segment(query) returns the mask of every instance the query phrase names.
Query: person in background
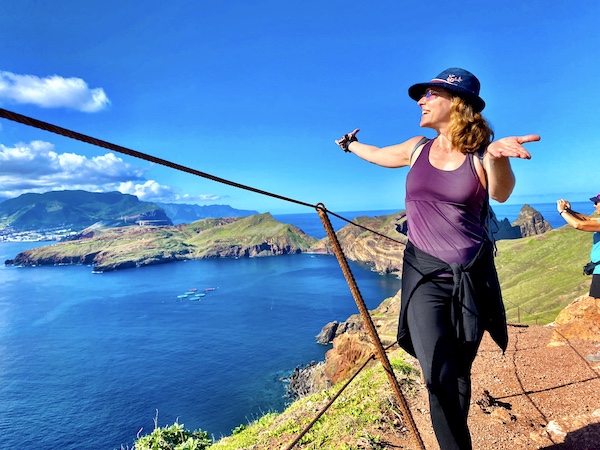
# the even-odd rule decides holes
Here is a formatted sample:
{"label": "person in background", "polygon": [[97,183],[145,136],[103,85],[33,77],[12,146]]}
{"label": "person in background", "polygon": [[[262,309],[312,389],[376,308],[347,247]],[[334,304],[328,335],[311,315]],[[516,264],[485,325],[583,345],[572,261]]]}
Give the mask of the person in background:
{"label": "person in background", "polygon": [[449,68],[428,82],[415,84],[408,89],[409,96],[416,101],[421,110],[419,126],[435,130],[437,137],[428,140],[418,135],[401,143],[381,148],[357,141],[358,128],[335,141],[342,149],[376,165],[391,168],[410,167],[407,175],[405,204],[408,224],[408,243],[405,250],[402,277],[401,308],[398,331],[398,341],[401,347],[418,358],[428,388],[431,420],[441,450],[467,450],[473,448],[467,422],[471,392],[471,367],[485,329],[504,351],[508,341],[505,313],[493,257],[493,245],[489,240],[485,227],[488,196],[500,202],[508,200],[516,183],[509,158],[531,159],[523,144],[541,139],[536,135],[504,138],[494,142],[492,129],[481,113],[486,104],[479,95],[481,82],[471,73],[461,68]]}
{"label": "person in background", "polygon": [[[600,263],[600,223],[600,217],[596,217],[592,218],[586,215],[573,211],[570,202],[564,199],[557,200],[557,209],[563,219],[575,229],[593,233],[592,238],[592,246],[590,254],[590,258],[592,262]],[[592,281],[590,287],[589,296],[596,298],[600,298],[600,264],[594,268],[592,275]],[[594,204],[595,212],[600,215],[600,193],[590,199]],[[588,360],[595,362],[600,362],[600,351],[595,354],[587,356]]]}

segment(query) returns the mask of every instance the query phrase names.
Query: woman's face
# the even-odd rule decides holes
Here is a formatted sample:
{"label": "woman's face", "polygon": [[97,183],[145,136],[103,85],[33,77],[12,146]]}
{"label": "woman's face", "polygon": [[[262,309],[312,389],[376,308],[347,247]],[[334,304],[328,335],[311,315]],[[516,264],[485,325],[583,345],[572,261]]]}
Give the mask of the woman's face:
{"label": "woman's face", "polygon": [[443,126],[449,124],[452,104],[452,95],[443,89],[435,87],[436,88],[428,88],[424,93],[418,103],[422,110],[420,125],[422,127],[432,128],[438,130]]}

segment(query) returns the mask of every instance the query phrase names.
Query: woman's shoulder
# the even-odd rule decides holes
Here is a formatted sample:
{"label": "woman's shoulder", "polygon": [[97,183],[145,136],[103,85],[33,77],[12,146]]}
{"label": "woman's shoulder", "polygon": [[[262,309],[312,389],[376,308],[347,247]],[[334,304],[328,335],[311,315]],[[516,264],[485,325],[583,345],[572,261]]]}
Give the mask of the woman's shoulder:
{"label": "woman's shoulder", "polygon": [[424,136],[417,136],[412,138],[408,141],[412,147],[411,146],[411,151],[409,156],[410,166],[417,159],[424,147],[427,143],[433,140]]}

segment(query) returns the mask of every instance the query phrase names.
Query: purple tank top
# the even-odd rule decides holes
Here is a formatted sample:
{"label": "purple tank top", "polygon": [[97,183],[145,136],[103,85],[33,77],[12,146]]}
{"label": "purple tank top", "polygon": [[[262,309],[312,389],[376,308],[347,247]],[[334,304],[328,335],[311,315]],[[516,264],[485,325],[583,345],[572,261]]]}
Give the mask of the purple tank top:
{"label": "purple tank top", "polygon": [[474,167],[475,154],[468,154],[461,166],[451,171],[440,170],[432,166],[429,160],[430,149],[434,140],[432,139],[425,146],[409,171],[406,180],[406,208],[408,227],[408,239],[419,249],[447,263],[465,263],[473,258],[484,239],[484,230],[481,219],[481,214],[486,194]]}

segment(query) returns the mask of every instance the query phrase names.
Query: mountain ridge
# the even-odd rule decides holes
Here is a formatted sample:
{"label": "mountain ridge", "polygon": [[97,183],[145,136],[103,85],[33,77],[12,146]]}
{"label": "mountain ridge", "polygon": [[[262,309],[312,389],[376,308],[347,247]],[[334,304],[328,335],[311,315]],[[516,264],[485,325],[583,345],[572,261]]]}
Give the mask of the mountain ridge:
{"label": "mountain ridge", "polygon": [[97,223],[109,227],[133,225],[140,222],[164,226],[191,222],[206,218],[244,217],[260,213],[253,210],[240,210],[227,205],[203,205],[150,202],[139,200],[136,196],[115,191],[109,192],[93,192],[82,190],[64,190],[41,193],[28,193],[0,202],[0,229],[9,227],[17,231],[30,231],[47,228],[68,227],[78,231]]}
{"label": "mountain ridge", "polygon": [[125,225],[134,224],[140,221],[150,221],[161,224],[171,225],[172,223],[163,210],[153,203],[140,201],[136,196],[121,193],[116,191],[99,193],[80,190],[50,191],[42,194],[34,193],[27,193],[15,198],[6,200],[0,203],[0,228],[9,227],[16,230],[25,231],[63,226],[79,230],[100,222],[106,226]]}

